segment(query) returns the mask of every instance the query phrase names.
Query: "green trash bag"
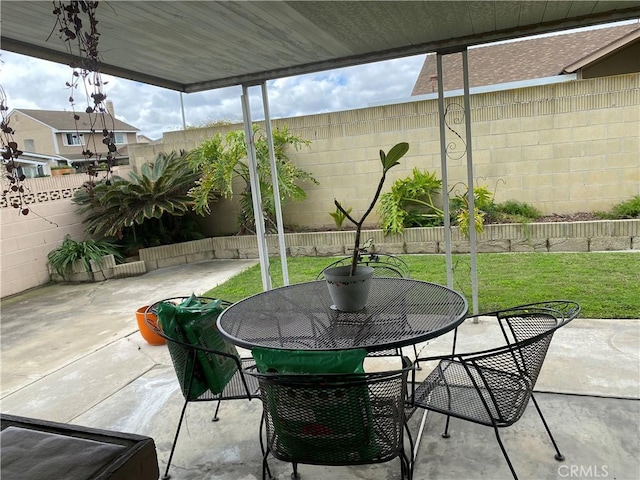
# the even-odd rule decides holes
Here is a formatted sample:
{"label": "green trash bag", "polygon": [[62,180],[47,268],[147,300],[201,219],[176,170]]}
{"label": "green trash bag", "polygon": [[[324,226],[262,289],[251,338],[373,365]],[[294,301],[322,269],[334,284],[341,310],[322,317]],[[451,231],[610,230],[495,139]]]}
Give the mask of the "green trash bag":
{"label": "green trash bag", "polygon": [[[369,392],[366,385],[358,385],[349,389],[344,396],[330,396],[323,400],[323,390],[299,388],[295,391],[285,388],[267,388],[266,393],[273,422],[279,438],[280,448],[293,458],[312,463],[322,463],[326,452],[330,452],[331,460],[348,463],[378,456],[381,448],[376,444]],[[324,382],[321,374],[364,373],[363,362],[368,352],[363,349],[336,351],[319,351],[285,350],[255,347],[252,352],[258,370],[263,373],[298,374],[318,374],[318,382]]]}
{"label": "green trash bag", "polygon": [[365,349],[354,349],[338,351],[285,350],[270,348],[254,347],[251,352],[260,373],[299,373],[303,374],[324,373],[364,373],[363,362],[367,354]]}
{"label": "green trash bag", "polygon": [[[216,321],[219,315],[224,309],[219,299],[205,303],[201,302],[193,295],[179,305],[161,302],[158,307],[158,320],[164,332],[171,338],[183,343],[199,346],[227,353],[239,359],[239,355],[234,345],[226,341],[217,330]],[[172,346],[168,344],[183,393],[190,400],[196,399],[208,389],[214,394],[220,394],[237,371],[237,364],[233,359],[225,356],[203,351],[197,351],[195,362],[192,356],[181,354],[179,346]],[[189,382],[191,382],[191,391],[189,392]]]}

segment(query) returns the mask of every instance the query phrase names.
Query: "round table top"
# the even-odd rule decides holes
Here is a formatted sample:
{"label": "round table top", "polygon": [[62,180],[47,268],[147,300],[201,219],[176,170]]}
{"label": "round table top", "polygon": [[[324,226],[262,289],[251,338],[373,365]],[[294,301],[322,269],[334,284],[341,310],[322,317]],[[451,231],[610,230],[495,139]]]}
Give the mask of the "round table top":
{"label": "round table top", "polygon": [[217,323],[220,333],[234,344],[246,348],[260,347],[296,350],[338,350],[358,348],[374,351],[411,345],[437,337],[455,328],[464,320],[468,307],[466,299],[458,293],[446,287],[434,283],[402,278],[387,278],[373,277],[367,307],[357,312],[343,312],[335,310],[325,280],[291,285],[263,292],[239,301],[225,310],[218,319]]}

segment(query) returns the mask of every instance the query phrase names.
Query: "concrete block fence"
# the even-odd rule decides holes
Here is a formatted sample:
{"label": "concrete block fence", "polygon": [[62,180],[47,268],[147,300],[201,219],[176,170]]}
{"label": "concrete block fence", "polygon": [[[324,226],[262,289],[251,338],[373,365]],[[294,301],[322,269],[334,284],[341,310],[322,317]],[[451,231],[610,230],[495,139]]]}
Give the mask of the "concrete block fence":
{"label": "concrete block fence", "polygon": [[[477,239],[477,249],[479,253],[523,252],[580,252],[640,250],[640,219],[563,223],[543,223],[487,225]],[[257,240],[255,236],[218,237],[150,248],[140,250],[140,263],[150,270],[210,259],[237,259],[258,258]],[[381,230],[366,230],[362,232],[362,239],[373,238],[376,251],[393,254],[441,254],[445,252],[444,227],[424,228],[409,228],[401,235],[385,236]],[[284,234],[288,256],[336,256],[349,254],[352,247],[354,231],[334,231]],[[454,253],[468,253],[470,248],[469,242],[455,226],[452,230],[452,249]],[[279,255],[277,235],[268,235],[267,240],[270,255],[275,256]]]}

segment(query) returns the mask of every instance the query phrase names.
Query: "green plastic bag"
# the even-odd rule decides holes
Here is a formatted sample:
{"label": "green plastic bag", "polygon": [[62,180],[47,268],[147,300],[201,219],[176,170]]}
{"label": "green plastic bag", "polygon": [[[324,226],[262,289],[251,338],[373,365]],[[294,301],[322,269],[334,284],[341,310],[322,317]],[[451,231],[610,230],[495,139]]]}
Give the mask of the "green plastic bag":
{"label": "green plastic bag", "polygon": [[299,373],[303,374],[324,373],[364,373],[363,362],[368,352],[363,349],[357,349],[337,351],[321,351],[287,350],[256,347],[252,349],[252,355],[256,363],[259,373]]}
{"label": "green plastic bag", "polygon": [[[226,341],[218,332],[216,322],[219,315],[224,309],[218,299],[204,304],[193,295],[179,305],[168,303],[160,303],[158,307],[158,320],[164,332],[173,338],[181,342],[223,352],[240,358],[235,346]],[[189,379],[193,376],[190,400],[198,397],[208,389],[214,394],[222,392],[227,384],[237,371],[237,364],[232,358],[198,350],[195,363],[190,356],[181,358],[180,362],[188,362],[184,367],[184,378],[179,378],[183,392],[186,397]],[[176,358],[172,355],[175,364]]]}
{"label": "green plastic bag", "polygon": [[[369,393],[365,384],[348,390],[345,396],[328,396],[325,402],[322,390],[313,389],[307,390],[299,388],[295,391],[284,388],[268,389],[267,393],[274,426],[278,434],[281,448],[294,458],[312,463],[321,460],[322,452],[330,452],[334,461],[354,462],[364,458],[375,458],[381,450],[375,443],[375,435]],[[251,351],[258,369],[261,373],[306,374],[364,373],[363,361],[367,353],[365,349],[358,349],[339,351],[296,351],[262,348],[256,347]],[[335,452],[336,445],[340,445],[340,452]],[[317,380],[322,383],[322,375]]]}

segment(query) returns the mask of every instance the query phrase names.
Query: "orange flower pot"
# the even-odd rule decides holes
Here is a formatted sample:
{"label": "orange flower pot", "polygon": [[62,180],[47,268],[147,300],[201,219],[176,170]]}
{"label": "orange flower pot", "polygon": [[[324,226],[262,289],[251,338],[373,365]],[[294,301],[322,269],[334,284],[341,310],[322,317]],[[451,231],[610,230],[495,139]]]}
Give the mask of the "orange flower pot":
{"label": "orange flower pot", "polygon": [[157,323],[157,316],[149,311],[147,314],[148,305],[136,309],[136,318],[139,330],[143,338],[151,345],[162,345],[166,344],[166,340],[151,329],[147,323],[146,318],[154,325]]}

